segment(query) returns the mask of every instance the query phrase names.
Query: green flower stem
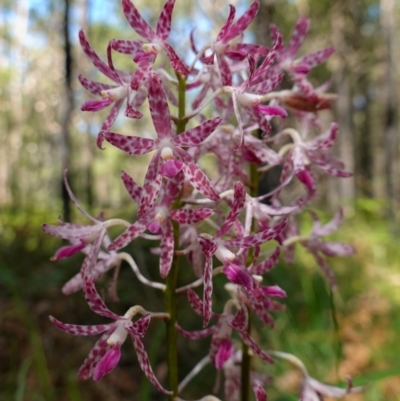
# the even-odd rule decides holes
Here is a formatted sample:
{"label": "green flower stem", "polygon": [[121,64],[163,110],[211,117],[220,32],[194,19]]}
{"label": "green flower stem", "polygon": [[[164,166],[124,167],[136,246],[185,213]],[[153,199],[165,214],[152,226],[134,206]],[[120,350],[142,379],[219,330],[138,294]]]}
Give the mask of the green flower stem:
{"label": "green flower stem", "polygon": [[[166,311],[169,315],[169,319],[166,320],[167,361],[168,371],[168,387],[173,393],[170,397],[170,401],[173,401],[178,395],[178,361],[177,338],[177,332],[175,326],[177,319],[177,296],[176,292],[179,264],[178,257],[174,255],[171,268],[166,280],[165,299],[165,307]],[[186,123],[183,117],[185,116],[185,103],[186,79],[178,74],[178,83],[179,95],[178,93],[179,107],[178,114],[179,118],[176,125],[178,135],[185,131]],[[173,226],[175,250],[177,250],[179,245],[179,224],[173,220]],[[180,195],[174,202],[172,209],[178,209],[180,206]]]}
{"label": "green flower stem", "polygon": [[[251,357],[249,353],[249,349],[243,340],[242,343],[242,354],[241,377],[241,401],[249,401],[250,397],[250,379]],[[258,194],[259,174],[257,165],[252,163],[250,166],[250,184],[251,182],[250,193],[251,197],[255,198]],[[249,251],[247,264],[253,263],[254,251],[252,247]],[[251,330],[251,314],[249,310],[248,334],[250,334]],[[253,219],[252,232],[255,229]],[[254,134],[254,136],[257,136],[257,130]]]}

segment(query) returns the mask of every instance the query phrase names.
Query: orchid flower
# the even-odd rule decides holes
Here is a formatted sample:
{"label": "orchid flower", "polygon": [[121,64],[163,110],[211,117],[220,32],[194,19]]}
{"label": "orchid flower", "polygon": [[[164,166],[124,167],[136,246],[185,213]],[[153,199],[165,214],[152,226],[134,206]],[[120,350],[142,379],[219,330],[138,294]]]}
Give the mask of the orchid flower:
{"label": "orchid flower", "polygon": [[176,53],[172,46],[167,42],[171,29],[171,22],[173,10],[175,4],[175,0],[168,0],[165,4],[157,22],[156,32],[150,27],[140,14],[134,4],[129,0],[122,0],[122,5],[125,16],[128,22],[135,31],[135,32],[148,41],[147,43],[143,43],[142,46],[143,51],[152,54],[158,54],[163,50],[165,51],[173,69],[185,76],[189,75],[189,71],[185,65]]}
{"label": "orchid flower", "polygon": [[210,181],[204,173],[192,160],[183,148],[200,145],[214,130],[222,119],[218,117],[206,121],[194,128],[188,130],[179,135],[173,136],[169,110],[160,77],[154,72],[149,75],[149,101],[152,120],[158,136],[157,140],[132,136],[126,136],[111,132],[104,132],[100,134],[101,138],[106,140],[115,146],[132,155],[142,155],[157,150],[152,159],[147,172],[140,202],[138,215],[143,216],[151,209],[160,189],[161,181],[161,174],[170,178],[174,177],[179,171],[183,171],[186,179],[192,184],[194,188],[208,198],[216,201],[220,199]]}

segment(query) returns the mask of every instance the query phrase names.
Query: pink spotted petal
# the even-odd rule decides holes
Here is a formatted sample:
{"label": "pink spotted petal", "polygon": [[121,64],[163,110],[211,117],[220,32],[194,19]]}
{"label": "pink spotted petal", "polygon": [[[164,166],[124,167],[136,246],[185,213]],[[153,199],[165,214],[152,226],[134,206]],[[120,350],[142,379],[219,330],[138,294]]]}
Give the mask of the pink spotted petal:
{"label": "pink spotted petal", "polygon": [[212,209],[204,208],[200,208],[198,209],[182,209],[172,210],[170,214],[171,218],[181,224],[195,224],[209,217],[215,213]]}
{"label": "pink spotted petal", "polygon": [[183,163],[181,161],[174,159],[169,159],[162,164],[159,171],[161,175],[162,175],[170,179],[176,177],[178,173],[182,171],[183,167]]}
{"label": "pink spotted petal", "polygon": [[175,326],[178,332],[186,338],[194,340],[202,339],[211,335],[214,333],[215,329],[214,327],[210,327],[202,330],[194,331],[189,331],[185,330],[182,328],[177,324]]}
{"label": "pink spotted petal", "polygon": [[269,355],[269,354],[260,348],[259,346],[251,336],[245,331],[239,333],[242,338],[244,342],[254,353],[256,355],[266,362],[271,364],[275,362]]}
{"label": "pink spotted petal", "polygon": [[244,207],[246,198],[246,192],[244,186],[239,180],[234,183],[234,197],[232,206],[227,217],[219,230],[216,235],[217,238],[221,238],[227,234],[237,218],[240,214]]}
{"label": "pink spotted petal", "polygon": [[204,283],[203,298],[203,327],[207,326],[211,318],[212,312],[212,293],[213,289],[212,274],[212,257],[206,257],[206,262],[205,262],[203,282]]}
{"label": "pink spotted petal", "polygon": [[125,112],[124,114],[127,118],[138,119],[142,118],[143,116],[143,114],[139,111],[135,109],[132,105],[128,103],[126,106]]}
{"label": "pink spotted petal", "polygon": [[338,124],[336,123],[332,123],[329,130],[310,141],[306,143],[307,149],[314,150],[328,149],[332,147],[336,140],[338,135],[339,129]]}
{"label": "pink spotted petal", "polygon": [[106,332],[101,336],[92,349],[80,368],[78,373],[78,377],[82,379],[87,379],[92,376],[96,365],[102,358],[110,348],[110,345],[106,344],[108,339],[114,329],[113,327],[112,329]]}
{"label": "pink spotted petal", "polygon": [[218,243],[212,240],[199,236],[198,241],[201,247],[204,254],[207,258],[211,258],[214,255],[218,248]]}
{"label": "pink spotted petal", "polygon": [[213,187],[209,179],[206,175],[195,163],[188,162],[184,164],[183,169],[186,178],[192,185],[198,191],[207,198],[212,200],[217,201],[221,198],[219,196]]}
{"label": "pink spotted petal", "polygon": [[121,83],[120,82],[118,75],[105,63],[100,59],[88,42],[86,38],[83,30],[79,30],[79,38],[81,46],[86,55],[89,57],[95,67],[103,74],[115,82]]}
{"label": "pink spotted petal", "polygon": [[141,369],[149,380],[161,393],[171,395],[173,391],[169,391],[163,388],[157,379],[151,367],[149,359],[146,351],[139,337],[135,336],[131,336],[136,352]]}
{"label": "pink spotted petal", "polygon": [[168,274],[170,270],[172,264],[174,253],[174,236],[172,223],[170,219],[167,219],[164,224],[160,246],[161,250],[160,261],[160,274],[162,278],[165,278]]}
{"label": "pink spotted petal", "polygon": [[100,315],[111,319],[118,320],[121,318],[108,309],[103,300],[98,293],[95,287],[94,282],[91,276],[84,276],[84,282],[83,291],[87,302],[90,308],[96,313]]}
{"label": "pink spotted petal", "polygon": [[227,247],[232,246],[242,248],[250,248],[255,246],[260,245],[272,239],[276,238],[285,227],[287,223],[286,218],[279,223],[275,227],[269,228],[258,233],[241,238],[226,241],[225,244]]}
{"label": "pink spotted petal", "polygon": [[106,230],[104,227],[99,233],[92,245],[86,258],[85,258],[81,268],[81,273],[83,278],[91,274],[96,264],[96,263],[100,250],[103,239],[106,234]]}
{"label": "pink spotted petal", "polygon": [[67,258],[79,252],[84,249],[87,245],[84,241],[81,240],[81,241],[76,244],[71,245],[62,247],[58,249],[54,256],[50,259],[56,261],[57,261],[64,258]]}
{"label": "pink spotted petal", "polygon": [[263,387],[257,384],[256,384],[252,386],[252,388],[256,398],[256,401],[267,401],[267,395]]}
{"label": "pink spotted petal", "polygon": [[336,231],[337,231],[343,220],[343,209],[339,208],[335,215],[329,222],[324,225],[322,225],[317,216],[314,212],[310,211],[310,214],[313,219],[312,236],[318,237],[322,237],[330,235]]}
{"label": "pink spotted petal", "polygon": [[175,0],[168,0],[165,4],[161,13],[158,20],[157,24],[156,33],[159,38],[164,41],[164,40],[168,39],[171,29],[171,22],[173,10],[175,2]]}
{"label": "pink spotted petal", "polygon": [[278,286],[276,285],[274,286],[262,286],[262,290],[264,294],[270,297],[279,298],[286,298],[287,296],[286,292]]}
{"label": "pink spotted petal", "polygon": [[149,83],[148,96],[151,116],[157,135],[160,140],[162,139],[171,138],[171,125],[170,114],[168,106],[167,101],[163,88],[162,82],[160,77],[157,73],[153,72],[149,76],[148,81]]}
{"label": "pink spotted petal", "polygon": [[215,357],[215,365],[218,370],[222,369],[224,365],[231,357],[233,355],[234,349],[233,343],[227,338],[225,338],[220,342],[218,350]]}
{"label": "pink spotted petal", "polygon": [[272,116],[270,117],[277,116],[282,118],[286,118],[288,115],[287,111],[281,107],[277,106],[276,106],[257,105],[259,106],[254,107],[255,111],[260,113],[266,116]]}
{"label": "pink spotted petal", "polygon": [[195,292],[193,289],[189,289],[187,292],[188,301],[193,309],[198,315],[203,316],[203,312],[204,308],[203,303],[199,297]]}
{"label": "pink spotted petal", "polygon": [[99,95],[100,96],[102,91],[104,90],[108,90],[116,87],[117,86],[105,84],[98,82],[93,81],[79,74],[78,78],[81,84],[84,88],[90,92],[95,95]]}
{"label": "pink spotted petal", "polygon": [[254,281],[250,273],[246,270],[234,264],[230,263],[225,266],[223,270],[228,280],[235,284],[245,287],[248,292],[252,290],[254,285]]}
{"label": "pink spotted petal", "polygon": [[186,131],[179,135],[174,137],[173,142],[176,146],[187,147],[198,146],[214,132],[215,128],[218,126],[222,119],[221,117],[215,117],[215,118],[208,120],[204,122],[200,125]]}
{"label": "pink spotted petal", "polygon": [[331,268],[325,260],[320,254],[319,252],[315,251],[311,251],[317,262],[317,263],[327,278],[333,290],[337,289],[337,283],[336,278]]}
{"label": "pink spotted petal", "polygon": [[310,22],[307,18],[300,18],[299,19],[295,27],[288,47],[286,53],[287,57],[293,59],[296,55],[302,44],[308,31]]}
{"label": "pink spotted petal", "polygon": [[142,17],[136,8],[130,0],[122,0],[123,11],[128,22],[135,31],[141,36],[149,41],[156,40],[157,37],[155,33],[152,29]]}
{"label": "pink spotted petal", "polygon": [[114,146],[118,148],[131,155],[142,155],[146,154],[150,152],[158,147],[158,142],[152,139],[133,136],[127,136],[111,132],[101,132],[101,136],[110,143]]}
{"label": "pink spotted petal", "polygon": [[216,40],[217,42],[222,41],[224,41],[224,38],[228,32],[228,31],[232,24],[235,17],[236,8],[232,5],[229,5],[229,9],[230,8],[228,17],[226,21],[218,35]]}
{"label": "pink spotted petal", "polygon": [[[101,127],[100,133],[101,132],[108,132],[111,127],[116,119],[118,115],[122,105],[125,99],[121,99],[116,102],[107,116]],[[102,149],[102,145],[103,137],[99,135],[97,139],[97,146],[101,149]]]}
{"label": "pink spotted petal", "polygon": [[221,78],[221,82],[222,86],[231,86],[232,84],[232,73],[229,65],[226,59],[223,55],[217,54],[217,61]]}
{"label": "pink spotted petal", "polygon": [[85,336],[96,335],[102,333],[111,329],[117,325],[114,323],[99,325],[76,325],[63,323],[56,319],[52,316],[49,316],[50,321],[59,329],[70,334],[74,335]]}
{"label": "pink spotted petal", "polygon": [[136,336],[143,337],[146,333],[150,323],[151,319],[151,315],[147,314],[139,319],[134,323],[130,321],[127,321],[124,325],[124,327],[131,335]]}
{"label": "pink spotted petal", "polygon": [[85,101],[81,107],[81,111],[89,111],[94,112],[102,110],[107,107],[111,104],[114,103],[112,100],[106,99],[92,99]]}
{"label": "pink spotted petal", "polygon": [[149,75],[152,70],[155,57],[154,55],[145,53],[141,58],[137,60],[137,67],[132,76],[130,85],[133,90],[138,91],[141,86],[142,86],[149,76]]}
{"label": "pink spotted petal", "polygon": [[188,76],[189,75],[189,71],[185,64],[184,63],[179,57],[176,53],[172,46],[170,45],[166,42],[164,42],[163,45],[171,64],[172,68],[176,71],[184,76]]}
{"label": "pink spotted petal", "polygon": [[170,209],[174,202],[181,192],[183,187],[184,179],[183,172],[180,172],[172,178],[164,182],[163,193],[160,203],[161,206],[165,206],[166,208]]}
{"label": "pink spotted petal", "polygon": [[250,270],[251,274],[259,275],[263,275],[269,271],[274,267],[275,267],[279,260],[280,254],[280,249],[281,248],[277,247],[271,256],[264,261],[256,265],[252,266]]}
{"label": "pink spotted petal", "polygon": [[119,361],[121,357],[121,352],[119,343],[107,350],[107,351],[97,364],[94,369],[93,374],[93,380],[97,381],[109,373],[115,368]]}
{"label": "pink spotted petal", "polygon": [[229,28],[225,34],[223,38],[224,42],[227,42],[243,33],[254,19],[258,11],[259,7],[259,2],[256,0],[250,6],[242,16],[233,24]]}
{"label": "pink spotted petal", "polygon": [[231,327],[239,332],[246,331],[248,327],[248,312],[245,305],[240,309],[239,309],[231,323]]}
{"label": "pink spotted petal", "polygon": [[306,66],[310,69],[325,62],[335,51],[336,50],[332,47],[328,47],[328,48],[323,49],[305,56],[301,59],[301,63]]}
{"label": "pink spotted petal", "polygon": [[98,233],[102,230],[102,226],[99,224],[89,226],[79,225],[68,223],[63,223],[57,226],[55,225],[42,224],[42,230],[51,235],[61,238],[71,240],[83,239],[87,238],[91,238],[98,235]]}
{"label": "pink spotted petal", "polygon": [[138,216],[142,217],[146,215],[150,212],[153,207],[161,188],[162,177],[159,172],[160,158],[160,152],[156,152],[153,157],[149,165],[148,170],[146,174],[143,188],[138,211]]}
{"label": "pink spotted petal", "polygon": [[113,241],[108,247],[109,250],[118,250],[126,246],[130,243],[146,230],[147,223],[147,219],[140,219],[132,225],[123,233]]}
{"label": "pink spotted petal", "polygon": [[134,40],[132,40],[112,39],[109,43],[111,48],[116,51],[120,53],[129,55],[133,56],[137,53],[143,50],[143,42]]}
{"label": "pink spotted petal", "polygon": [[161,224],[157,221],[150,221],[146,226],[146,227],[151,233],[156,234],[161,234]]}
{"label": "pink spotted petal", "polygon": [[142,189],[126,172],[122,171],[121,175],[124,185],[132,199],[139,205]]}

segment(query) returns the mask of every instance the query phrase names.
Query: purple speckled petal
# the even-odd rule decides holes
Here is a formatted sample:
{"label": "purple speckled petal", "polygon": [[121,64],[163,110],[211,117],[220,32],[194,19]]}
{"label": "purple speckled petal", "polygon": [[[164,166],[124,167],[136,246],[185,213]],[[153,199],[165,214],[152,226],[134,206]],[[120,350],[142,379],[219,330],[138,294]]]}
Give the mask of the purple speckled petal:
{"label": "purple speckled petal", "polygon": [[152,139],[139,137],[135,136],[127,136],[111,132],[101,132],[100,135],[106,140],[114,146],[118,148],[131,155],[142,155],[146,154],[150,152],[158,147],[158,142]]}
{"label": "purple speckled petal", "polygon": [[230,359],[234,352],[234,348],[233,344],[231,340],[227,338],[223,338],[220,342],[218,348],[218,350],[215,356],[214,363],[215,361],[215,366],[218,370],[222,369],[222,368],[226,362]]}
{"label": "purple speckled petal", "polygon": [[332,47],[328,47],[328,48],[323,49],[305,56],[301,59],[301,64],[305,65],[310,69],[325,62],[335,51],[336,50]]}
{"label": "purple speckled petal", "polygon": [[[100,133],[101,132],[108,132],[112,125],[116,119],[119,113],[119,111],[125,99],[121,99],[116,102],[107,116],[101,127]],[[97,145],[101,150],[102,148],[102,138],[100,134],[97,139]]]}
{"label": "purple speckled petal", "polygon": [[275,226],[262,231],[258,233],[241,238],[225,241],[225,245],[229,247],[232,246],[240,248],[249,248],[253,247],[257,245],[261,245],[266,242],[270,240],[275,238],[285,227],[287,223],[287,219],[284,219]]}
{"label": "purple speckled petal", "polygon": [[138,215],[140,217],[145,216],[153,207],[159,193],[162,181],[162,177],[159,173],[160,156],[160,152],[156,152],[153,157],[149,165],[148,170],[146,174],[143,188],[139,206]]}
{"label": "purple speckled petal", "polygon": [[189,75],[189,71],[185,64],[183,62],[176,53],[172,46],[170,45],[166,42],[164,42],[163,45],[171,64],[172,68],[176,71],[184,76],[188,76]]}
{"label": "purple speckled petal", "polygon": [[200,236],[199,235],[198,240],[203,252],[207,258],[211,258],[214,255],[218,248],[218,243],[212,240]]}
{"label": "purple speckled petal", "polygon": [[232,75],[229,64],[228,63],[224,56],[224,55],[217,54],[217,61],[221,78],[222,87],[223,86],[231,86],[232,84]]}
{"label": "purple speckled petal", "polygon": [[242,34],[247,28],[254,19],[258,11],[259,7],[259,2],[256,0],[251,5],[241,17],[233,24],[232,24],[224,35],[223,39],[225,43],[226,42]]}
{"label": "purple speckled petal", "polygon": [[256,355],[266,362],[271,364],[275,362],[269,355],[269,354],[260,348],[259,346],[251,336],[245,331],[239,333],[242,338],[244,342],[254,353]]}
{"label": "purple speckled petal", "polygon": [[209,217],[215,213],[212,209],[204,208],[200,208],[198,209],[182,209],[172,210],[170,213],[171,218],[181,224],[195,224]]}
{"label": "purple speckled petal", "polygon": [[50,260],[57,261],[61,259],[70,257],[76,254],[84,249],[87,245],[87,243],[82,240],[78,242],[78,243],[66,246],[64,246],[58,249],[55,254]]}
{"label": "purple speckled petal", "polygon": [[102,224],[97,224],[89,226],[79,225],[68,223],[63,223],[57,226],[55,225],[42,224],[42,230],[51,235],[61,238],[70,240],[83,239],[97,235],[102,229]]}
{"label": "purple speckled petal", "polygon": [[117,74],[105,63],[100,59],[88,42],[86,38],[83,30],[79,30],[79,38],[81,46],[84,52],[90,59],[95,67],[102,73],[109,78],[115,82],[121,83],[119,78]]}
{"label": "purple speckled petal", "polygon": [[168,39],[171,29],[171,24],[173,9],[174,8],[175,0],[168,0],[165,4],[161,13],[158,20],[157,24],[156,33],[159,38],[164,41],[164,40]]}
{"label": "purple speckled petal", "polygon": [[115,321],[114,323],[99,325],[80,325],[68,324],[61,322],[53,317],[54,316],[49,316],[50,321],[58,328],[63,331],[73,335],[87,336],[100,334],[116,326]]}
{"label": "purple speckled petal", "polygon": [[212,314],[212,291],[213,291],[212,272],[213,268],[212,263],[212,258],[207,256],[204,269],[204,276],[203,281],[204,285],[203,300],[203,327],[207,326],[211,318]]}
{"label": "purple speckled petal", "polygon": [[270,257],[263,261],[263,262],[259,263],[256,265],[252,266],[250,270],[251,274],[260,275],[262,275],[266,273],[272,269],[276,265],[279,260],[280,254],[280,249],[281,248],[277,247]]}
{"label": "purple speckled petal", "polygon": [[134,323],[128,320],[125,322],[124,327],[131,335],[136,336],[143,337],[146,333],[150,323],[151,319],[151,315],[147,314],[139,319]]}
{"label": "purple speckled petal", "polygon": [[339,208],[335,215],[329,222],[324,225],[322,225],[318,218],[318,216],[312,211],[309,212],[312,218],[314,223],[312,229],[312,237],[323,237],[331,234],[337,231],[343,220],[343,209]]}
{"label": "purple speckled petal", "polygon": [[139,204],[141,196],[142,189],[126,172],[122,171],[121,173],[121,177],[123,181],[125,187],[133,200],[138,204]]}
{"label": "purple speckled petal", "polygon": [[137,53],[143,50],[143,42],[135,40],[112,39],[109,43],[110,47],[114,50],[120,53],[129,55],[133,56]]}
{"label": "purple speckled petal", "polygon": [[244,186],[239,180],[234,183],[234,198],[232,206],[227,217],[219,230],[216,235],[217,238],[221,238],[226,235],[240,214],[245,204],[246,196],[246,192]]}
{"label": "purple speckled petal", "polygon": [[194,331],[189,331],[185,330],[182,328],[177,324],[175,326],[178,332],[186,338],[190,339],[195,340],[201,339],[209,336],[213,334],[215,330],[214,327],[207,328],[202,330]]}
{"label": "purple speckled petal", "polygon": [[83,87],[87,90],[93,94],[101,96],[100,95],[103,90],[107,90],[118,87],[114,85],[103,84],[103,83],[93,81],[81,75],[79,75],[78,79]]}
{"label": "purple speckled petal", "polygon": [[147,219],[140,219],[132,225],[123,233],[113,241],[108,247],[109,250],[117,250],[122,248],[126,246],[146,230]]}
{"label": "purple speckled petal", "polygon": [[263,115],[270,116],[277,116],[282,118],[286,118],[288,115],[287,111],[283,108],[278,106],[273,106],[259,105],[254,107],[254,109],[258,112],[262,113]]}
{"label": "purple speckled petal", "polygon": [[100,315],[111,319],[118,320],[121,318],[108,309],[103,300],[100,296],[97,291],[92,277],[90,276],[84,276],[84,280],[83,291],[87,302],[90,308],[96,313]]}
{"label": "purple speckled petal", "polygon": [[203,312],[204,308],[203,303],[200,298],[193,289],[189,289],[187,292],[188,301],[193,309],[199,316],[203,316]]}
{"label": "purple speckled petal", "polygon": [[137,355],[140,366],[146,376],[149,380],[161,393],[169,395],[173,393],[163,388],[157,379],[151,367],[149,359],[146,351],[139,337],[135,336],[131,336]]}
{"label": "purple speckled petal", "polygon": [[92,376],[94,370],[96,365],[111,347],[111,346],[107,344],[107,340],[111,334],[114,329],[114,327],[101,336],[92,349],[81,366],[78,373],[78,377],[85,380]]}
{"label": "purple speckled petal", "polygon": [[198,191],[207,198],[216,201],[217,201],[221,198],[219,196],[213,187],[209,179],[205,173],[194,163],[188,163],[190,162],[184,164],[183,169],[186,178],[192,185]]}
{"label": "purple speckled petal", "polygon": [[228,280],[235,284],[245,287],[248,292],[252,290],[254,285],[254,281],[250,273],[245,269],[241,268],[233,263],[229,263],[224,267],[223,271]]}
{"label": "purple speckled petal", "polygon": [[307,142],[306,145],[307,149],[312,150],[318,150],[331,148],[336,140],[338,135],[339,129],[338,124],[336,123],[332,123],[329,130],[313,139],[313,140]]}
{"label": "purple speckled petal", "polygon": [[185,147],[190,147],[199,145],[212,134],[217,126],[218,126],[222,119],[221,117],[216,117],[206,121],[196,127],[192,128],[173,138],[173,143],[178,146]]}
{"label": "purple speckled petal", "polygon": [[169,109],[163,87],[161,79],[158,74],[153,72],[149,76],[148,80],[149,86],[148,93],[150,111],[153,123],[159,139],[171,138],[171,122]]}
{"label": "purple speckled petal", "polygon": [[223,41],[224,41],[224,38],[232,24],[233,21],[235,17],[236,8],[232,5],[229,5],[229,14],[227,19],[225,23],[221,29],[217,37],[216,42]]}
{"label": "purple speckled petal", "polygon": [[162,230],[162,235],[160,245],[161,250],[160,261],[160,277],[165,278],[168,274],[172,264],[174,252],[174,236],[172,222],[168,217],[164,223]]}
{"label": "purple speckled petal", "polygon": [[152,29],[142,17],[136,8],[130,0],[122,0],[123,11],[128,22],[135,31],[141,36],[146,39],[150,41],[156,40],[157,38],[156,34]]}
{"label": "purple speckled petal", "polygon": [[252,388],[256,398],[256,401],[267,401],[267,395],[263,387],[257,384],[256,384],[252,386]]}
{"label": "purple speckled petal", "polygon": [[107,107],[111,104],[114,103],[112,100],[106,99],[89,99],[83,103],[81,107],[81,111],[85,111],[94,112],[102,110]]}
{"label": "purple speckled petal", "polygon": [[313,255],[319,266],[320,267],[327,278],[333,290],[337,289],[337,282],[334,274],[331,268],[325,260],[320,254],[317,250],[310,249],[310,251]]}
{"label": "purple speckled petal", "polygon": [[308,30],[310,22],[309,19],[303,18],[299,18],[295,27],[288,47],[286,52],[286,56],[291,59],[294,59],[304,40]]}
{"label": "purple speckled petal", "polygon": [[154,64],[155,57],[153,56],[154,57],[150,57],[139,60],[137,64],[137,68],[136,69],[132,75],[130,85],[133,90],[137,91],[144,83],[148,77],[153,67],[153,62]]}

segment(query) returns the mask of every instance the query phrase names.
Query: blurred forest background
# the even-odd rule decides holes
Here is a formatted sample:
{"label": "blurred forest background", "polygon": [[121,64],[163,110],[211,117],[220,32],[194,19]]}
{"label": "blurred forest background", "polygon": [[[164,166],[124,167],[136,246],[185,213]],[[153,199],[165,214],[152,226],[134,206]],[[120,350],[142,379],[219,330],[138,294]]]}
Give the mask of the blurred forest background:
{"label": "blurred forest background", "polygon": [[[0,401],[144,400],[157,397],[139,369],[131,344],[124,345],[123,359],[114,372],[98,382],[77,382],[76,371],[94,343],[94,338],[72,337],[55,329],[48,320],[49,313],[68,323],[88,324],[104,322],[89,310],[81,293],[66,297],[60,291],[64,282],[78,271],[82,258],[78,256],[56,264],[48,260],[61,243],[41,232],[42,222],[54,223],[58,215],[74,222],[81,218],[67,201],[62,185],[62,170],[68,167],[70,182],[77,197],[93,216],[104,210],[108,216],[132,216],[134,209],[119,179],[120,169],[127,169],[140,182],[145,166],[141,167],[142,158],[134,161],[134,169],[129,170],[132,160],[109,146],[105,152],[96,149],[95,138],[102,120],[102,115],[80,112],[80,104],[90,96],[78,83],[78,73],[95,78],[95,70],[79,48],[78,29],[84,28],[93,47],[104,58],[108,40],[115,38],[134,39],[134,33],[123,16],[119,0],[1,0],[0,9]],[[299,15],[311,18],[311,29],[301,51],[301,55],[333,44],[337,52],[312,74],[316,84],[331,80],[331,91],[340,95],[326,119],[339,121],[340,134],[336,152],[346,163],[347,170],[354,172],[354,178],[332,182],[327,179],[318,204],[323,218],[328,221],[340,205],[345,205],[346,221],[336,237],[355,246],[358,253],[350,258],[330,261],[339,281],[339,293],[332,296],[312,258],[298,249],[296,266],[279,266],[271,274],[271,283],[280,283],[290,295],[287,310],[277,316],[276,329],[267,331],[260,341],[266,347],[294,353],[303,360],[314,377],[332,383],[342,382],[346,374],[352,375],[356,383],[370,383],[365,394],[349,396],[348,400],[400,400],[400,275],[399,218],[400,182],[399,129],[400,2],[393,0],[260,0],[262,7],[250,35],[260,43],[268,44],[268,24],[274,22],[288,39]],[[190,31],[195,27],[198,39],[217,32],[228,12],[228,0],[177,0],[171,39],[182,56],[188,53]],[[277,378],[267,389],[270,400],[294,400],[300,374],[288,364],[278,363],[265,372]],[[162,300],[151,292],[145,292],[122,266],[123,279],[118,290],[121,301],[109,307],[121,312],[144,297],[156,309],[162,307]],[[163,323],[151,323],[146,345],[159,379],[165,378]],[[189,351],[182,346],[182,365],[187,372],[204,354],[208,341],[199,344],[191,342]],[[135,0],[135,4],[153,26],[163,4],[161,0]],[[130,249],[141,267],[152,270],[156,263],[148,253],[148,244],[143,240]],[[211,368],[192,385],[212,387],[214,372]],[[148,118],[135,123],[135,131],[151,129]],[[230,0],[242,12],[250,2],[245,0]],[[303,221],[304,231],[310,227],[310,221]],[[107,290],[107,280],[98,287]]]}

